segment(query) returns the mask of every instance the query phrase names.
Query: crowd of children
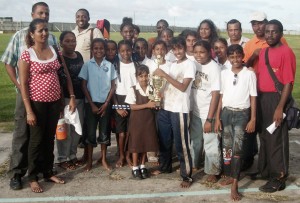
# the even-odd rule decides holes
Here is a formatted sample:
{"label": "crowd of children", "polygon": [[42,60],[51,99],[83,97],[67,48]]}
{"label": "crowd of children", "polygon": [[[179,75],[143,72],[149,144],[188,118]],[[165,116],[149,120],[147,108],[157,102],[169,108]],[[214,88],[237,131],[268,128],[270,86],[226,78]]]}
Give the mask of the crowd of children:
{"label": "crowd of children", "polygon": [[[112,168],[106,158],[107,147],[110,143],[110,133],[113,129],[116,134],[119,158],[114,167],[122,167],[126,164],[131,167],[133,179],[147,179],[151,175],[157,175],[172,172],[172,150],[174,144],[180,165],[180,174],[182,178],[181,187],[188,188],[193,183],[192,172],[198,170],[204,165],[204,171],[208,176],[206,180],[215,184],[221,176],[220,185],[232,184],[231,195],[232,200],[238,200],[242,197],[238,192],[238,182],[242,157],[242,144],[245,131],[249,133],[254,132],[255,126],[256,98],[257,94],[255,73],[243,66],[242,60],[244,55],[241,45],[232,45],[228,47],[225,38],[214,38],[205,35],[205,28],[200,27],[202,35],[198,37],[195,31],[185,30],[178,37],[174,37],[171,29],[164,27],[160,32],[157,38],[150,44],[143,38],[134,37],[134,26],[129,19],[124,19],[120,32],[123,38],[118,44],[114,41],[97,38],[92,40],[91,47],[92,58],[83,65],[77,77],[81,79],[81,88],[85,98],[84,115],[85,133],[83,142],[86,146],[86,152],[84,160],[78,161],[75,154],[73,164],[78,165],[86,164],[85,168],[86,172],[92,169],[93,148],[99,143],[101,147],[101,156],[99,161],[107,171]],[[154,75],[159,76],[164,83],[157,95],[153,95],[154,88],[152,79]],[[158,161],[156,169],[149,171],[146,167],[146,161],[151,159]],[[158,108],[152,96],[159,96],[161,100]],[[201,24],[211,26],[210,21],[206,21]],[[69,165],[60,165],[66,168],[75,169]],[[98,139],[96,133],[99,126],[99,134]],[[70,54],[75,51],[71,46]],[[112,129],[112,119],[115,124]],[[69,49],[63,46],[64,51]],[[205,41],[205,36],[210,39]]]}

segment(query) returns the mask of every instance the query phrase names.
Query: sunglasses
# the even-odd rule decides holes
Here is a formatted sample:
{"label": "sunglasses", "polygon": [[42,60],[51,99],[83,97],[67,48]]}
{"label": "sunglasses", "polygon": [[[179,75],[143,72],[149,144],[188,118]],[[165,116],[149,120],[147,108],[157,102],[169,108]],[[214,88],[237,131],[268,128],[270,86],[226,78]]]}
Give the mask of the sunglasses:
{"label": "sunglasses", "polygon": [[237,83],[238,79],[238,75],[236,74],[234,74],[234,78],[233,83],[234,87]]}

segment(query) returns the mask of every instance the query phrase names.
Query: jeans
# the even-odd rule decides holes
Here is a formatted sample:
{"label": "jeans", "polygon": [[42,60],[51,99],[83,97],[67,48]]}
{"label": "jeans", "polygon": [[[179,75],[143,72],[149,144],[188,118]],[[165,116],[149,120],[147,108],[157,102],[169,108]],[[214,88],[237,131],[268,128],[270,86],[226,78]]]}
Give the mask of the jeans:
{"label": "jeans", "polygon": [[168,173],[172,173],[172,147],[174,142],[177,154],[180,164],[180,174],[184,181],[192,181],[191,174],[192,176],[192,160],[190,152],[189,136],[188,127],[188,113],[176,113],[168,111],[162,109],[157,113],[158,133],[159,131],[160,151],[159,160],[160,165],[159,167],[161,172]]}
{"label": "jeans", "polygon": [[9,167],[8,174],[9,177],[12,178],[17,174],[23,177],[26,173],[28,168],[28,152],[29,132],[29,128],[27,124],[27,120],[25,107],[23,101],[21,94],[18,92],[16,95],[16,102],[15,111],[14,122],[15,128],[13,133],[12,146],[12,152],[11,154]]}
{"label": "jeans", "polygon": [[[240,170],[237,170],[237,166],[239,169],[241,164],[241,159],[243,156],[243,143],[245,136],[245,129],[250,117],[250,108],[243,110],[239,111],[231,110],[225,107],[222,111],[221,117],[223,126],[222,141],[223,160],[224,174],[232,177],[236,179],[239,179]],[[238,160],[235,159],[237,156]]]}
{"label": "jeans", "polygon": [[[94,147],[98,146],[97,145],[97,141],[100,144],[108,144],[110,141],[108,133],[108,127],[110,119],[110,110],[108,107],[106,110],[104,116],[101,117],[99,114],[94,114],[92,111],[90,104],[86,103],[85,106],[86,116],[86,120],[85,120],[87,127],[87,134],[86,141],[85,139],[86,144],[91,145]],[[96,131],[99,124],[99,136],[97,140],[96,138]],[[99,108],[104,104],[102,103],[98,103],[94,102],[95,105]]]}
{"label": "jeans", "polygon": [[[57,150],[57,159],[59,163],[72,160],[77,159],[77,148],[79,141],[81,135],[77,134],[75,130],[74,126],[70,125],[71,124],[66,124],[68,132],[67,137],[65,140],[56,140]],[[84,99],[76,99],[76,107],[78,111],[80,121],[81,125],[83,124],[84,112]],[[65,104],[68,104],[70,100],[69,98],[65,98]]]}

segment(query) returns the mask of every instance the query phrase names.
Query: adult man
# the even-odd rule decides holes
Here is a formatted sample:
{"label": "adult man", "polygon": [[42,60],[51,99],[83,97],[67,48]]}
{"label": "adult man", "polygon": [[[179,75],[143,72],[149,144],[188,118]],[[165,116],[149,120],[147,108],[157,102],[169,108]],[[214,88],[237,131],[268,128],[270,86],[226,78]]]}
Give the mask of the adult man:
{"label": "adult man", "polygon": [[[22,188],[22,184],[21,179],[26,173],[27,169],[27,157],[29,134],[29,129],[27,125],[27,121],[25,108],[23,102],[20,91],[19,77],[18,72],[18,65],[17,63],[19,58],[22,53],[27,47],[25,40],[25,38],[28,32],[28,27],[15,33],[11,39],[3,55],[2,56],[1,60],[5,65],[8,74],[11,80],[16,87],[17,94],[16,95],[15,120],[15,129],[13,134],[12,145],[12,151],[10,160],[10,164],[8,172],[10,178],[10,188],[14,190],[18,190]],[[31,12],[32,19],[40,18],[41,19],[49,20],[49,14],[50,10],[47,4],[43,2],[38,2],[32,6],[32,14]],[[56,37],[50,33],[48,41],[49,45],[57,45]]]}
{"label": "adult man", "polygon": [[[258,57],[261,49],[267,47],[268,47],[268,45],[265,39],[265,28],[267,21],[268,23],[267,16],[264,12],[256,11],[258,12],[254,12],[250,18],[253,31],[255,35],[255,36],[246,43],[244,49],[245,54],[244,61],[245,62],[247,67],[251,67],[255,70],[257,69],[258,61]],[[282,43],[287,44],[286,40],[282,37]]]}
{"label": "adult man", "polygon": [[233,19],[227,22],[227,32],[229,37],[227,40],[228,46],[232,45],[230,44],[238,44],[244,47],[247,41],[248,42],[249,40],[250,39],[243,36],[242,35],[242,29],[240,21],[236,20],[237,19]]}
{"label": "adult man", "polygon": [[89,13],[86,9],[80,8],[76,13],[76,22],[77,26],[75,28],[72,32],[75,34],[77,43],[76,48],[75,50],[81,53],[85,62],[92,58],[90,47],[92,39],[97,38],[102,38],[103,40],[103,36],[100,30],[96,28],[93,28],[89,23],[90,18]]}
{"label": "adult man", "polygon": [[[296,65],[295,56],[292,50],[286,45],[281,42],[281,40],[283,33],[283,25],[277,20],[271,20],[266,24],[265,33],[266,42],[269,46],[267,55],[269,62],[271,68],[279,82],[283,84],[283,89],[281,93],[278,93],[273,80],[268,70],[265,58],[266,48],[262,49],[259,55],[259,60],[257,73],[258,81],[259,99],[258,106],[261,112],[261,117],[262,131],[260,134],[259,170],[263,177],[269,178],[269,181],[258,189],[264,192],[273,192],[285,189],[285,181],[288,175],[289,159],[289,147],[288,130],[286,120],[283,119],[283,114],[286,104],[291,93],[295,77]],[[271,135],[266,129],[271,123],[275,122],[276,129]]]}

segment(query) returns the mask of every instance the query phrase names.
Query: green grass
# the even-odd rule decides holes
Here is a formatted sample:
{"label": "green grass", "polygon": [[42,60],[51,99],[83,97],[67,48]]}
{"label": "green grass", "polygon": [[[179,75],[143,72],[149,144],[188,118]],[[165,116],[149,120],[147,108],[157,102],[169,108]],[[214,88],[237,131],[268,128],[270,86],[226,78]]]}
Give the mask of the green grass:
{"label": "green grass", "polygon": [[[13,117],[15,102],[15,91],[14,87],[7,74],[3,63],[0,63],[0,122],[9,122],[13,121]],[[300,35],[286,35],[285,37],[289,45],[293,50],[296,56],[297,61],[300,61]],[[293,95],[299,105],[300,103],[300,65],[297,64],[296,78],[294,87],[293,91]],[[0,34],[0,55],[1,57],[12,34]],[[140,33],[140,37],[147,39],[157,35],[154,33]],[[121,40],[121,37],[119,33],[111,33],[111,39],[117,41]],[[245,34],[245,36],[250,38],[253,36],[250,34]],[[56,32],[55,36],[59,37],[60,33]],[[227,37],[226,33],[220,34],[224,37]],[[12,129],[11,128],[8,124],[8,129]]]}

